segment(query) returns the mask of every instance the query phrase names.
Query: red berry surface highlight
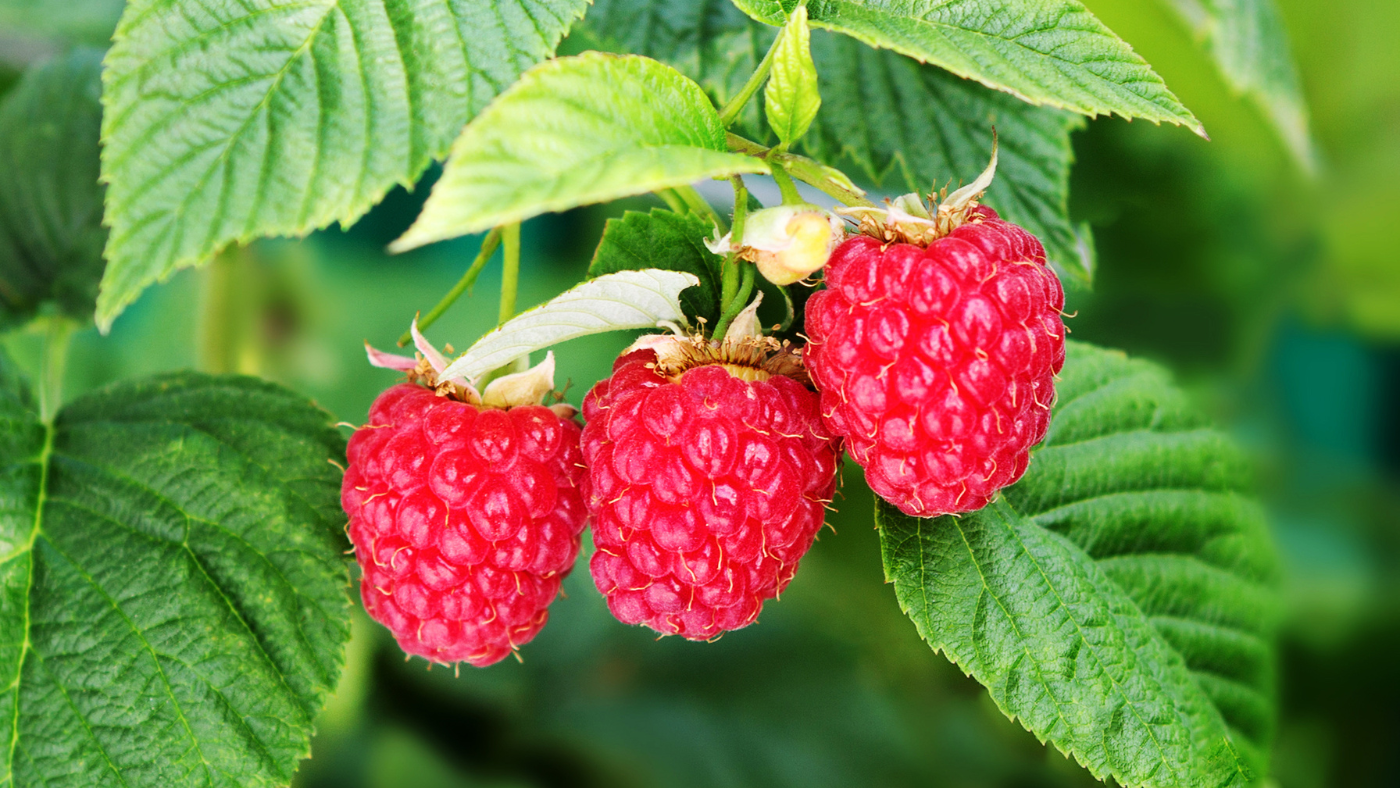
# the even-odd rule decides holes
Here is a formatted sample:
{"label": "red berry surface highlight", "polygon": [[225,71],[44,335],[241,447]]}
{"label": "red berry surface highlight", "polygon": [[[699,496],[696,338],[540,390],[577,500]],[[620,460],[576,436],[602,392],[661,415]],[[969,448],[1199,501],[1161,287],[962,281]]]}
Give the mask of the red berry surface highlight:
{"label": "red berry surface highlight", "polygon": [[349,463],[342,487],[342,504],[350,519],[349,532],[362,573],[362,599],[370,616],[391,630],[403,651],[445,664],[464,661],[477,666],[492,665],[532,639],[546,622],[550,605],[577,557],[586,516],[581,495],[580,426],[543,406],[529,405],[502,409],[473,406],[409,382],[387,389],[372,405],[368,424],[355,432],[349,442]]}
{"label": "red berry surface highlight", "polygon": [[926,246],[884,242],[866,234],[848,239],[834,252],[825,272],[826,288],[812,296],[806,305],[807,367],[821,394],[821,415],[831,431],[844,437],[852,458],[863,467],[871,489],[909,515],[926,516],[975,510],[987,504],[997,491],[1019,479],[1027,467],[1030,449],[1046,435],[1054,396],[1053,379],[1064,363],[1063,291],[1037,239],[984,207],[975,207],[966,222]]}
{"label": "red berry surface highlight", "polygon": [[610,378],[597,384],[584,401],[583,453],[589,469],[585,489],[596,549],[590,563],[593,579],[619,621],[703,641],[754,622],[765,600],[776,597],[790,582],[822,524],[836,484],[841,446],[821,428],[816,394],[793,379],[741,365],[706,363],[672,376],[657,371],[657,353],[642,349],[620,357]]}

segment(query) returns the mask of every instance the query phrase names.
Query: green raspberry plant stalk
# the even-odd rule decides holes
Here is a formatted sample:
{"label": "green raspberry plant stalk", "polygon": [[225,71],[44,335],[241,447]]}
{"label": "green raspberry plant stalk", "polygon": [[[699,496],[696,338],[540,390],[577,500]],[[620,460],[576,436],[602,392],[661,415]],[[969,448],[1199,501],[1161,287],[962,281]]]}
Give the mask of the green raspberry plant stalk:
{"label": "green raspberry plant stalk", "polygon": [[[985,686],[1000,710],[1099,778],[1131,786],[1249,786],[1267,779],[1274,712],[1275,559],[1242,451],[1204,422],[1160,368],[1066,338],[1063,287],[1088,288],[1096,265],[1091,237],[1068,217],[1069,134],[1091,116],[1116,115],[1206,132],[1152,69],[1076,0],[741,0],[697,10],[661,0],[379,0],[363,3],[201,0],[132,0],[104,53],[81,48],[30,68],[0,105],[0,325],[43,334],[42,370],[34,381],[0,355],[0,753],[0,782],[18,786],[286,786],[309,749],[313,721],[341,676],[356,582],[364,608],[413,656],[485,667],[529,647],[592,525],[587,570],[618,620],[702,642],[747,626],[793,582],[833,500],[844,449],[875,490],[884,576],[923,639]],[[400,304],[415,357],[367,349],[370,364],[402,371],[347,442],[328,413],[286,388],[245,376],[180,373],[122,382],[64,403],[61,386],[69,336],[91,319],[103,333],[152,284],[258,238],[351,224],[393,188],[447,157],[422,212],[393,251],[484,232],[480,253],[438,305]],[[542,214],[643,195],[665,205],[608,221],[583,283],[517,315],[522,223]],[[450,358],[421,335],[474,285],[499,246],[504,257],[498,326]],[[606,330],[642,333],[576,406],[554,390],[552,354],[531,368],[531,355]],[[1312,157],[1294,77],[1277,70],[1229,73],[1267,108],[1301,162]],[[780,198],[764,206],[750,188],[770,178]],[[731,201],[695,184],[727,184]]]}

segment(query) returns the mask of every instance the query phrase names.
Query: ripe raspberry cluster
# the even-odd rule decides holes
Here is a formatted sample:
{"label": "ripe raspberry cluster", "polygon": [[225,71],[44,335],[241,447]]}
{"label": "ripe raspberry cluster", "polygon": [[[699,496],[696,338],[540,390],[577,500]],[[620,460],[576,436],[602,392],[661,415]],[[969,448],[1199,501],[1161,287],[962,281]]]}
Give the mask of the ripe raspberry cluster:
{"label": "ripe raspberry cluster", "polygon": [[910,515],[925,516],[974,510],[987,504],[996,491],[1020,478],[1027,466],[1030,449],[1046,435],[1054,395],[1052,378],[1064,365],[1063,291],[1038,240],[985,207],[973,207],[964,223],[926,246],[886,242],[866,235],[850,238],[835,251],[826,268],[826,288],[810,297],[806,307],[807,366],[821,394],[822,415],[831,431],[845,437],[851,457],[864,468],[871,489]]}
{"label": "ripe raspberry cluster", "polygon": [[669,375],[659,367],[657,352],[647,349],[626,354],[617,361],[612,377],[597,384],[584,400],[583,453],[589,470],[584,490],[596,547],[590,566],[594,580],[617,619],[694,640],[705,640],[754,622],[764,601],[778,595],[788,585],[824,521],[824,506],[833,497],[841,445],[825,433],[819,419],[816,395],[797,380],[740,364],[704,363]]}
{"label": "ripe raspberry cluster", "polygon": [[402,383],[384,391],[371,407],[368,424],[351,436],[341,501],[350,518],[349,532],[362,573],[362,598],[369,615],[390,629],[403,650],[443,664],[465,661],[478,667],[495,663],[535,637],[548,618],[548,609],[577,556],[585,515],[581,492],[580,426],[545,407],[530,404],[506,409],[479,407],[444,396],[416,383]]}

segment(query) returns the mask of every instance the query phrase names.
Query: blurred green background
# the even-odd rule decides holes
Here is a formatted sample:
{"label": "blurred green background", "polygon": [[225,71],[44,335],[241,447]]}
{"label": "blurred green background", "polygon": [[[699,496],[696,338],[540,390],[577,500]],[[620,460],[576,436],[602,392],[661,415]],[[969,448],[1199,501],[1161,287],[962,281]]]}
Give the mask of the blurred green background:
{"label": "blurred green background", "polygon": [[[1100,257],[1095,291],[1070,295],[1072,336],[1164,362],[1259,457],[1263,493],[1287,564],[1290,614],[1284,633],[1274,784],[1287,788],[1400,785],[1400,424],[1400,260],[1392,234],[1400,227],[1400,4],[1373,0],[1280,0],[1311,109],[1321,168],[1315,178],[1300,173],[1254,106],[1233,96],[1167,5],[1139,0],[1091,0],[1087,5],[1152,63],[1212,134],[1209,144],[1180,129],[1101,118],[1076,135],[1071,213],[1093,225]],[[883,582],[869,493],[849,466],[839,509],[784,598],[766,607],[760,624],[707,645],[664,639],[613,621],[581,566],[539,638],[515,661],[460,673],[404,659],[381,628],[359,619],[343,684],[321,720],[312,758],[297,775],[302,788],[442,788],[466,786],[1066,786],[1094,784],[1086,773],[1000,715],[979,686],[922,643]],[[77,337],[68,372],[69,397],[120,378],[183,367],[261,374],[303,391],[346,422],[357,423],[394,374],[366,366],[361,342],[390,347],[413,313],[433,305],[473,257],[478,239],[464,239],[393,257],[382,249],[411,222],[427,189],[398,191],[352,229],[323,231],[301,241],[262,241],[151,290],[102,338],[90,329]],[[542,301],[580,279],[607,217],[653,202],[637,201],[536,219],[526,225],[521,305]],[[431,340],[463,347],[493,325],[499,275],[492,266],[466,299],[428,332]],[[560,347],[560,372],[575,405],[630,338],[604,335]],[[8,85],[25,63],[61,48],[58,40],[12,35],[0,13],[0,85]],[[78,18],[80,38],[101,41],[120,2],[94,3],[110,14]],[[4,344],[33,368],[39,338],[15,334]],[[72,20],[51,19],[53,30],[73,30]]]}

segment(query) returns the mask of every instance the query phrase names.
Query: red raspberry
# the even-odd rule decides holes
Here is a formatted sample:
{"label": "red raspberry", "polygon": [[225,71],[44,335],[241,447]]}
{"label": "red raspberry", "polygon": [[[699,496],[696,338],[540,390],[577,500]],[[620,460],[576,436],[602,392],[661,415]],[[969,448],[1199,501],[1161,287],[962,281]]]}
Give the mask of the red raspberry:
{"label": "red raspberry", "polygon": [[[645,348],[619,357],[611,378],[598,383],[584,400],[583,452],[589,469],[584,495],[593,523],[592,577],[618,620],[701,641],[754,622],[764,601],[779,594],[789,583],[823,523],[824,508],[834,493],[841,445],[820,428],[817,395],[796,380],[749,365],[710,358],[673,373],[659,368],[657,351]],[[709,346],[700,341],[688,345],[691,352],[705,353]]]}
{"label": "red raspberry", "polygon": [[985,207],[971,207],[965,221],[927,245],[888,243],[862,234],[845,241],[833,254],[825,272],[826,289],[813,295],[806,305],[807,365],[821,396],[822,415],[830,430],[845,437],[852,457],[864,468],[870,488],[909,515],[925,516],[974,510],[986,505],[997,491],[1019,479],[1027,467],[1030,449],[1045,436],[1054,395],[1053,378],[1064,362],[1063,292],[1038,240]]}
{"label": "red raspberry", "polygon": [[506,409],[472,406],[410,382],[388,388],[372,405],[368,423],[350,438],[341,504],[350,517],[349,531],[363,575],[362,598],[370,616],[390,629],[403,650],[443,664],[464,661],[477,666],[492,665],[535,636],[547,620],[548,607],[576,559],[586,516],[579,487],[583,476],[577,423],[539,405],[524,405]]}

